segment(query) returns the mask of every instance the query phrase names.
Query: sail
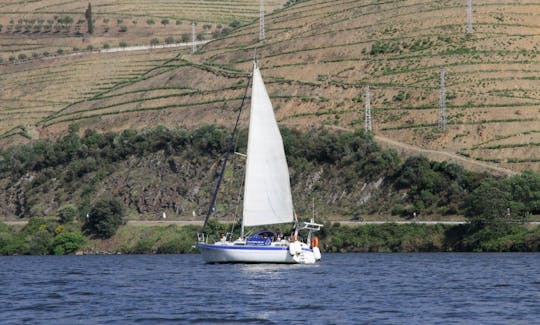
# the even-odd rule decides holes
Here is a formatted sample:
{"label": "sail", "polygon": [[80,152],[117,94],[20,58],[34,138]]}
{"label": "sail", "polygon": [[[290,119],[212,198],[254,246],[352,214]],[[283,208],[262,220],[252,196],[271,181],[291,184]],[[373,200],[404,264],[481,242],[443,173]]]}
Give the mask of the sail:
{"label": "sail", "polygon": [[244,226],[252,226],[285,223],[293,222],[293,208],[288,169],[282,139],[274,114],[272,106],[258,67],[254,63],[249,130],[244,196],[243,221]]}

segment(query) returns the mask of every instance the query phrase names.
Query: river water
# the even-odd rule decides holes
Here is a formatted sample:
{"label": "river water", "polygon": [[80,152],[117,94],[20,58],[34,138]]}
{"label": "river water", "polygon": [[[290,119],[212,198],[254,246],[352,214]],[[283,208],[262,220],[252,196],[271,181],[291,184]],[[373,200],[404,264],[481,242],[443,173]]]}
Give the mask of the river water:
{"label": "river water", "polygon": [[538,324],[540,320],[540,254],[466,254],[442,253],[438,254],[323,254],[323,261],[317,265],[208,265],[197,255],[38,256],[0,257],[0,324],[287,324]]}

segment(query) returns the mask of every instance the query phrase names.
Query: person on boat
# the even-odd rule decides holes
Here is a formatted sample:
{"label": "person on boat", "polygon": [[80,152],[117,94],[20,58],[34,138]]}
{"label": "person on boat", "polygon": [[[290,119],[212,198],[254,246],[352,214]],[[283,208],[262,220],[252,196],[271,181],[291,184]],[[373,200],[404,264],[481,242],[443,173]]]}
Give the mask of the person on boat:
{"label": "person on boat", "polygon": [[283,235],[280,229],[277,229],[276,234],[276,241],[281,241],[283,237]]}
{"label": "person on boat", "polygon": [[222,232],[220,235],[220,240],[221,242],[225,242],[226,241],[226,237]]}

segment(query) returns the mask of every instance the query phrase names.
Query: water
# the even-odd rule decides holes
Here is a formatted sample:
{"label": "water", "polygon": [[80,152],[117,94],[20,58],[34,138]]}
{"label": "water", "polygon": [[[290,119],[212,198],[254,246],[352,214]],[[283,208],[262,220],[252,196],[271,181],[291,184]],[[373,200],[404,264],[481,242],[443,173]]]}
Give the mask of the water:
{"label": "water", "polygon": [[207,265],[196,255],[46,256],[0,257],[0,324],[212,324],[216,323],[271,324],[530,324],[540,322],[540,254],[447,254],[324,254],[322,263],[314,266],[296,265]]}

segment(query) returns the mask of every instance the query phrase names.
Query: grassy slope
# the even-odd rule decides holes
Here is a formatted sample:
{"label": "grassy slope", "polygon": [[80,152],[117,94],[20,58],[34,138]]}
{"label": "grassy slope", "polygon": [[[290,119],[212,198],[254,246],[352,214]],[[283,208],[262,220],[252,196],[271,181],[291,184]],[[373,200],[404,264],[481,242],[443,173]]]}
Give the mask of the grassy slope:
{"label": "grassy slope", "polygon": [[[242,94],[242,89],[255,49],[277,112],[277,116],[282,124],[304,127],[323,124],[355,129],[363,125],[362,107],[364,87],[369,84],[373,94],[372,105],[375,133],[425,148],[454,152],[517,170],[528,168],[540,171],[540,124],[538,104],[540,100],[539,24],[540,4],[532,1],[474,1],[474,34],[465,34],[466,14],[464,1],[434,1],[419,0],[374,2],[365,0],[345,1],[314,0],[306,1],[266,16],[266,41],[259,41],[257,20],[227,37],[208,44],[196,56],[185,53],[171,61],[160,61],[162,68],[145,70],[141,79],[133,78],[111,89],[78,98],[88,100],[70,105],[56,105],[50,112],[34,113],[36,117],[11,123],[19,125],[37,123],[35,135],[46,136],[65,130],[68,124],[77,121],[84,127],[99,125],[104,130],[160,124],[189,126],[205,123],[230,123]],[[442,65],[447,69],[446,87],[449,129],[445,134],[437,131],[439,84],[439,70]],[[59,103],[70,103],[76,100],[71,97]]]}

